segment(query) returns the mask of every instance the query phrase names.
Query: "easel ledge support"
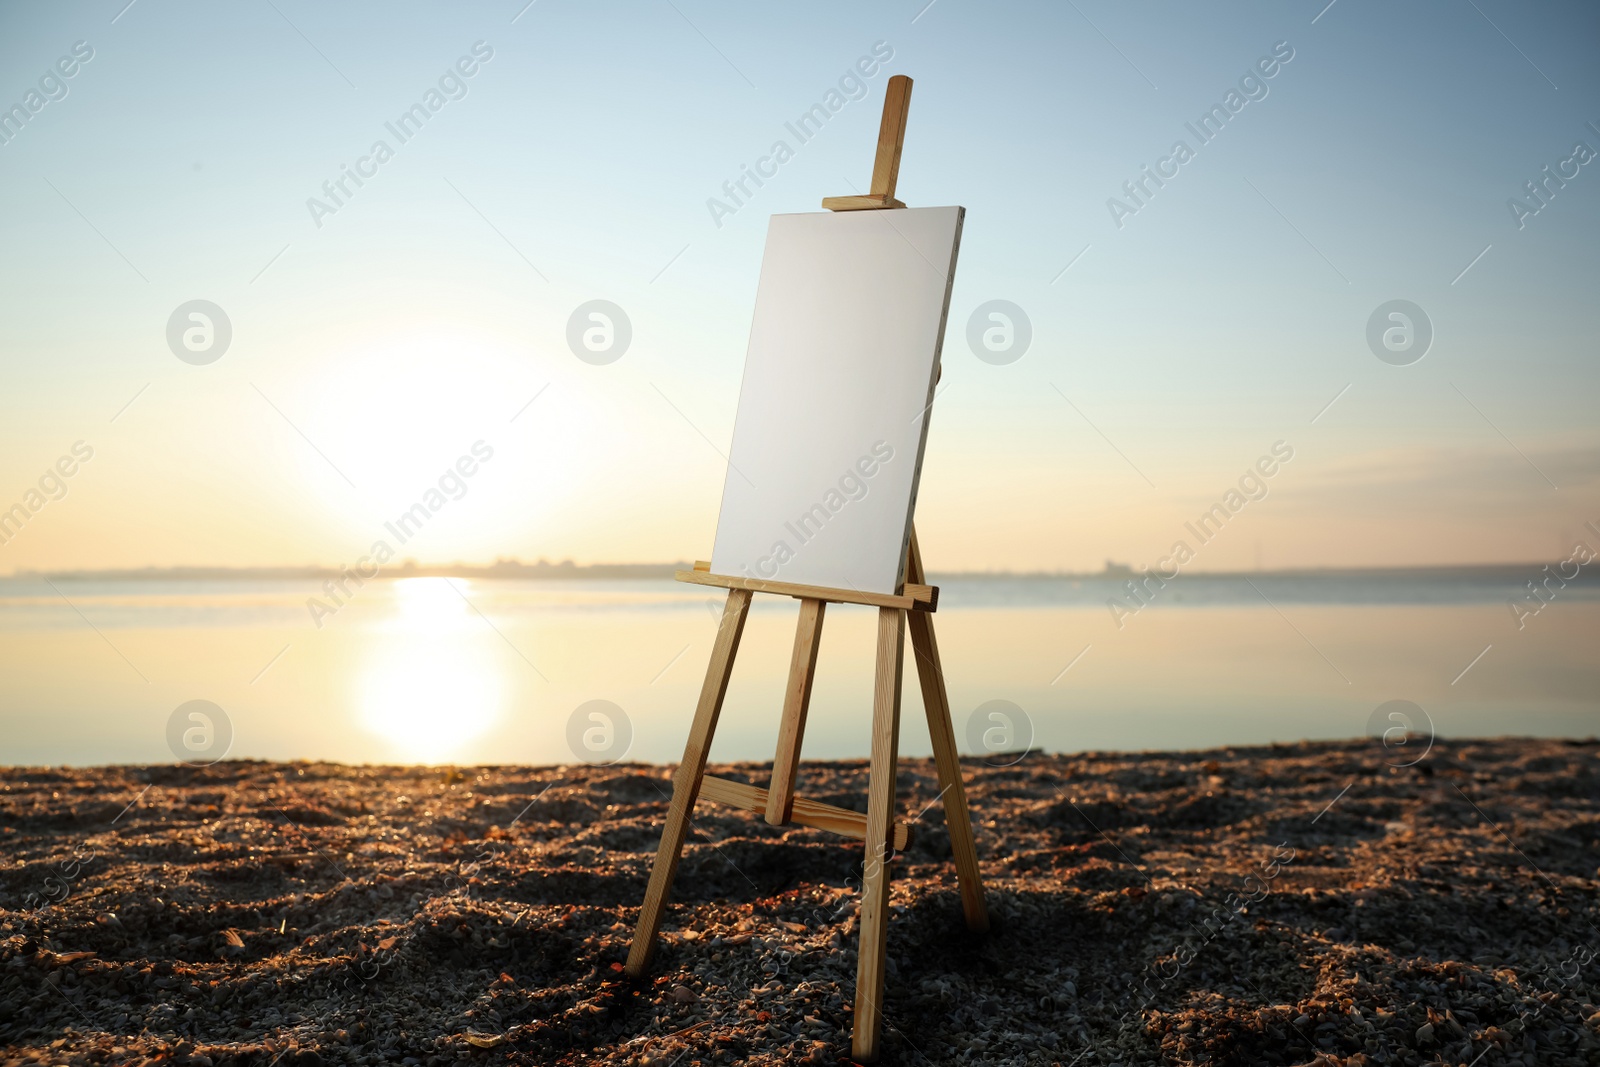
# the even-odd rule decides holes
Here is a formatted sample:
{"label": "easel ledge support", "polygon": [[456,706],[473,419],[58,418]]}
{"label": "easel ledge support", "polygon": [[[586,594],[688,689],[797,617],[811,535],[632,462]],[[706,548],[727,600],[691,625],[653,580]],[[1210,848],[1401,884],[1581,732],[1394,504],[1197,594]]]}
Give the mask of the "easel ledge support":
{"label": "easel ledge support", "polygon": [[939,587],[907,582],[901,595],[885,594],[738,577],[710,573],[708,564],[697,562],[694,571],[675,571],[676,581],[719,588],[737,589],[823,601],[827,603],[850,603],[872,606],[932,612],[937,609]]}

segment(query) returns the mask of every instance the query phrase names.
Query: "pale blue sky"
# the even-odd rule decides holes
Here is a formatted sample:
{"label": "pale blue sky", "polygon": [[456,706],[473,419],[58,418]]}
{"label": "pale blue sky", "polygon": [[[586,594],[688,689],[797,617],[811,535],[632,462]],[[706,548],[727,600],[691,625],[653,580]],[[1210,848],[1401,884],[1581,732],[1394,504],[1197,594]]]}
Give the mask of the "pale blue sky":
{"label": "pale blue sky", "polygon": [[[1581,141],[1600,151],[1600,10],[1589,4],[1421,3],[975,5],[954,0],[870,5],[617,4],[317,5],[289,0],[228,5],[114,2],[0,7],[0,106],[11,106],[80,40],[95,54],[0,152],[0,508],[9,507],[80,438],[97,454],[0,554],[0,567],[347,562],[479,438],[497,449],[467,496],[415,546],[421,558],[670,559],[709,553],[767,217],[865,187],[886,77],[916,79],[899,192],[907,203],[968,208],[921,502],[922,539],[944,568],[1094,568],[1108,556],[1147,564],[1278,439],[1297,456],[1196,568],[1553,559],[1600,514],[1595,295],[1600,162],[1589,163],[1520,231],[1505,202]],[[1158,158],[1280,41],[1294,58],[1120,230],[1105,203]],[[721,228],[706,204],[881,41],[893,58]],[[1380,362],[1364,341],[1368,315],[1397,297],[1421,305],[1436,329],[1427,357],[1403,368]],[[580,362],[565,346],[567,316],[592,298],[613,300],[631,316],[633,347],[607,367]],[[219,303],[234,324],[231,349],[209,367],[183,364],[166,347],[168,315],[196,297]],[[989,299],[1012,300],[1032,319],[1033,347],[1015,364],[990,366],[967,349],[967,317]],[[494,54],[408,144],[383,129],[481,40]],[[305,203],[381,137],[397,152],[319,229]]]}

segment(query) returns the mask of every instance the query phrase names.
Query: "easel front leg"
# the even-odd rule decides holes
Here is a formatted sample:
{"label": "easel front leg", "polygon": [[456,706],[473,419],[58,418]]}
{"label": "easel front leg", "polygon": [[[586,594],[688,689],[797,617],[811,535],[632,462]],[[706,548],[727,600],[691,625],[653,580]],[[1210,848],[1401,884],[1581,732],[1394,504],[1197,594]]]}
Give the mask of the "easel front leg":
{"label": "easel front leg", "polygon": [[673,794],[626,967],[628,975],[641,976],[649,965],[700,787],[712,738],[717,724],[752,595],[749,590],[730,590],[721,620],[683,758],[675,774]]}
{"label": "easel front leg", "polygon": [[[931,614],[914,610],[910,615],[911,638],[956,868],[966,923],[971,931],[986,932],[989,928],[984,896],[945,683]],[[914,529],[911,539],[907,581],[919,583],[926,581]]]}
{"label": "easel front leg", "polygon": [[877,634],[877,655],[865,854],[858,953],[858,973],[852,1041],[853,1056],[864,1064],[877,1060],[882,1020],[889,893],[889,829],[894,815],[905,626],[905,611],[880,607]]}

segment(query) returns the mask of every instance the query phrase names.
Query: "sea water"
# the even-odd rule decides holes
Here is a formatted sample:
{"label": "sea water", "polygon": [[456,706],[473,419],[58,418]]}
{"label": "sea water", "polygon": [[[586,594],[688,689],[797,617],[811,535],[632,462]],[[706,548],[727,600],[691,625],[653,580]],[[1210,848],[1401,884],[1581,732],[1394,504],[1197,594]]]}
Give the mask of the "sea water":
{"label": "sea water", "polygon": [[[94,580],[27,576],[0,580],[0,760],[9,765],[134,763],[231,758],[453,763],[675,762],[680,756],[719,621],[721,591],[657,580],[514,580],[417,577],[368,581],[328,615],[308,610],[311,597],[331,604],[318,579]],[[1362,736],[1389,700],[1416,705],[1405,725],[1445,736],[1533,735],[1587,737],[1600,733],[1600,588],[1574,582],[1530,614],[1520,578],[1390,574],[1191,577],[1135,596],[1123,575],[1091,578],[946,577],[935,621],[957,736],[964,751],[1192,748]],[[863,758],[869,753],[875,609],[829,605],[803,752],[807,758]],[[789,598],[755,598],[711,755],[714,760],[771,760],[798,605]],[[929,742],[908,647],[901,753],[926,756]],[[194,700],[221,712],[213,724],[178,710]]]}

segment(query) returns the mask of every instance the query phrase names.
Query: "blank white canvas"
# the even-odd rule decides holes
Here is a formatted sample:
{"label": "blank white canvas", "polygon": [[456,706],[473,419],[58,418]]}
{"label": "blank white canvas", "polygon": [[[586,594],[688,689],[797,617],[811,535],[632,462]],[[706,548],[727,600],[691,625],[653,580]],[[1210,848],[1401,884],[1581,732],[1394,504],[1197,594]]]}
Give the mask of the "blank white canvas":
{"label": "blank white canvas", "polygon": [[897,593],[901,584],[964,211],[960,206],[775,215],[770,222],[712,559],[713,573],[879,593]]}

